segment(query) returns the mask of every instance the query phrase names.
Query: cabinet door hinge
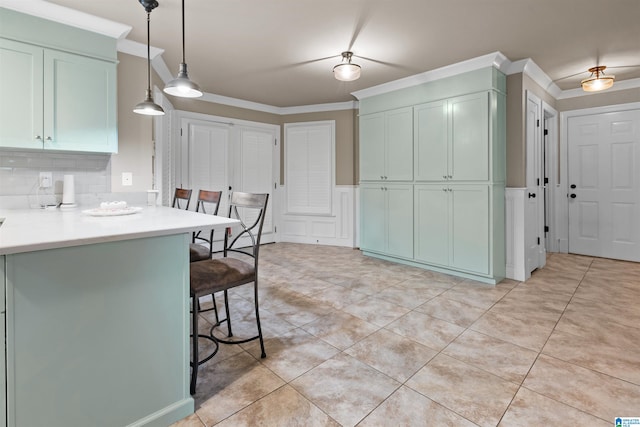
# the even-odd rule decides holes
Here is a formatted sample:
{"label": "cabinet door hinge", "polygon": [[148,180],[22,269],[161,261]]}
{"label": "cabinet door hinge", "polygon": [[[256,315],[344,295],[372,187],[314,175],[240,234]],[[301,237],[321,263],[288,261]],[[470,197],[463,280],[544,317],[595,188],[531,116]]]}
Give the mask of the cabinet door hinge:
{"label": "cabinet door hinge", "polygon": [[536,127],[540,127],[540,120],[538,119],[536,123]]}

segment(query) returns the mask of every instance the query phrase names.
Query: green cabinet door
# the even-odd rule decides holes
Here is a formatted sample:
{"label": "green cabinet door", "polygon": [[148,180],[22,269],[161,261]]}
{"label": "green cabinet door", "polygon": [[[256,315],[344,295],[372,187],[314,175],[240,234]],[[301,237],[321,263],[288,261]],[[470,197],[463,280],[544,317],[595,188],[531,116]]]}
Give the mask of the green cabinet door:
{"label": "green cabinet door", "polygon": [[49,149],[94,152],[117,152],[116,111],[116,67],[114,63],[58,51],[45,50],[44,63],[44,76],[45,80],[44,91],[45,108],[44,125],[44,148]]}
{"label": "green cabinet door", "polygon": [[359,141],[360,145],[360,179],[364,181],[375,181],[384,179],[385,161],[385,113],[377,113],[360,117],[360,137]]}
{"label": "green cabinet door", "polygon": [[445,266],[449,265],[449,251],[450,227],[449,201],[450,193],[447,186],[438,184],[428,185],[415,185],[414,209],[415,227],[415,235],[414,250],[416,260]]}
{"label": "green cabinet door", "polygon": [[446,100],[441,100],[420,105],[414,108],[414,118],[415,152],[414,160],[415,164],[415,179],[421,181],[439,181],[446,180],[448,175],[448,139],[447,114],[448,104]]}
{"label": "green cabinet door", "polygon": [[412,185],[389,185],[385,184],[384,191],[386,197],[387,209],[387,252],[392,255],[399,256],[405,258],[413,258],[413,190]]}
{"label": "green cabinet door", "polygon": [[413,111],[412,107],[408,107],[390,111],[386,113],[385,140],[385,180],[400,181],[409,181],[413,179]]}
{"label": "green cabinet door", "polygon": [[43,121],[43,48],[0,38],[0,147],[29,148],[42,149]]}
{"label": "green cabinet door", "polygon": [[449,99],[449,171],[450,179],[458,181],[485,181],[489,179],[489,92],[476,93]]}
{"label": "green cabinet door", "polygon": [[384,190],[382,185],[368,184],[361,186],[361,232],[360,245],[361,249],[376,252],[384,252],[386,247],[386,202]]}
{"label": "green cabinet door", "polygon": [[488,275],[490,263],[489,208],[490,204],[489,195],[489,187],[485,185],[452,185],[450,195],[451,222],[450,235],[450,265],[455,268]]}

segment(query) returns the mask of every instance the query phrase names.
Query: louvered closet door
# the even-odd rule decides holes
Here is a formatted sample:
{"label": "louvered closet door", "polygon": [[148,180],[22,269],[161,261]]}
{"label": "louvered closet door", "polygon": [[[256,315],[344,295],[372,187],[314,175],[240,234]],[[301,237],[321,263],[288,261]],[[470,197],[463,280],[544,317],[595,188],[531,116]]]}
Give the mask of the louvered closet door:
{"label": "louvered closet door", "polygon": [[[262,242],[267,243],[275,241],[273,222],[273,214],[275,201],[273,196],[274,184],[277,180],[274,176],[274,158],[276,147],[275,142],[276,136],[274,131],[241,126],[237,133],[238,144],[234,144],[235,151],[233,155],[234,160],[233,165],[234,171],[232,189],[238,191],[256,193],[269,193],[269,199],[267,213],[264,224]],[[255,219],[255,215],[240,213],[246,223],[252,223]]]}
{"label": "louvered closet door", "polygon": [[228,208],[227,200],[229,181],[229,153],[230,127],[226,125],[200,121],[188,120],[183,125],[183,165],[186,161],[186,168],[183,168],[183,176],[182,185],[193,190],[190,209],[195,210],[198,190],[223,191],[223,196],[219,210],[219,215],[226,215]]}

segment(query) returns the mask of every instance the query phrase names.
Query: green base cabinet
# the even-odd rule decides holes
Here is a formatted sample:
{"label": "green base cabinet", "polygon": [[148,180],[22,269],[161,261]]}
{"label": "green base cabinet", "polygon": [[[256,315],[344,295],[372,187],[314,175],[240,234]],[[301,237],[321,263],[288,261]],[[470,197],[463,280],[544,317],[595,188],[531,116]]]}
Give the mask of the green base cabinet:
{"label": "green base cabinet", "polygon": [[[495,284],[504,278],[506,269],[504,233],[504,195],[506,160],[505,75],[493,68],[486,68],[420,85],[411,90],[405,89],[360,100],[360,135],[361,249],[367,255],[453,274]],[[394,131],[403,140],[407,138],[407,121],[403,122],[403,127],[389,127],[389,115],[410,111],[412,115],[412,155],[403,157],[404,167],[399,160],[394,165],[394,169],[406,171],[405,175],[397,179],[403,181],[401,188],[412,191],[413,197],[393,197],[384,174],[370,172],[371,160],[389,153],[389,142],[395,139]],[[378,160],[377,164],[388,168],[389,161]],[[412,224],[412,235],[407,235],[408,223]],[[403,144],[398,149],[398,153],[407,153]],[[395,223],[399,218],[405,223],[404,228]]]}
{"label": "green base cabinet", "polygon": [[361,249],[411,259],[413,255],[413,189],[411,185],[380,183],[382,184],[366,184],[361,186],[361,193],[362,229],[367,231],[362,233]]}

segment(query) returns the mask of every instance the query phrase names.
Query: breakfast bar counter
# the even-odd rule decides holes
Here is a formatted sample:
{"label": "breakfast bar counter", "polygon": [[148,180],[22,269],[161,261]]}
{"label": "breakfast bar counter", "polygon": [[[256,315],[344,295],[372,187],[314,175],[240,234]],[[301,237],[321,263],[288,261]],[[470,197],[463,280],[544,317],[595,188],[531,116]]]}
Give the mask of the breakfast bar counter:
{"label": "breakfast bar counter", "polygon": [[5,288],[6,302],[2,304],[6,335],[6,395],[0,399],[6,406],[6,418],[0,414],[0,425],[6,420],[8,426],[166,426],[194,412],[194,402],[189,393],[189,246],[192,230],[228,227],[238,221],[164,207],[147,207],[130,215],[93,216],[79,210],[16,210],[0,211],[0,282]]}

